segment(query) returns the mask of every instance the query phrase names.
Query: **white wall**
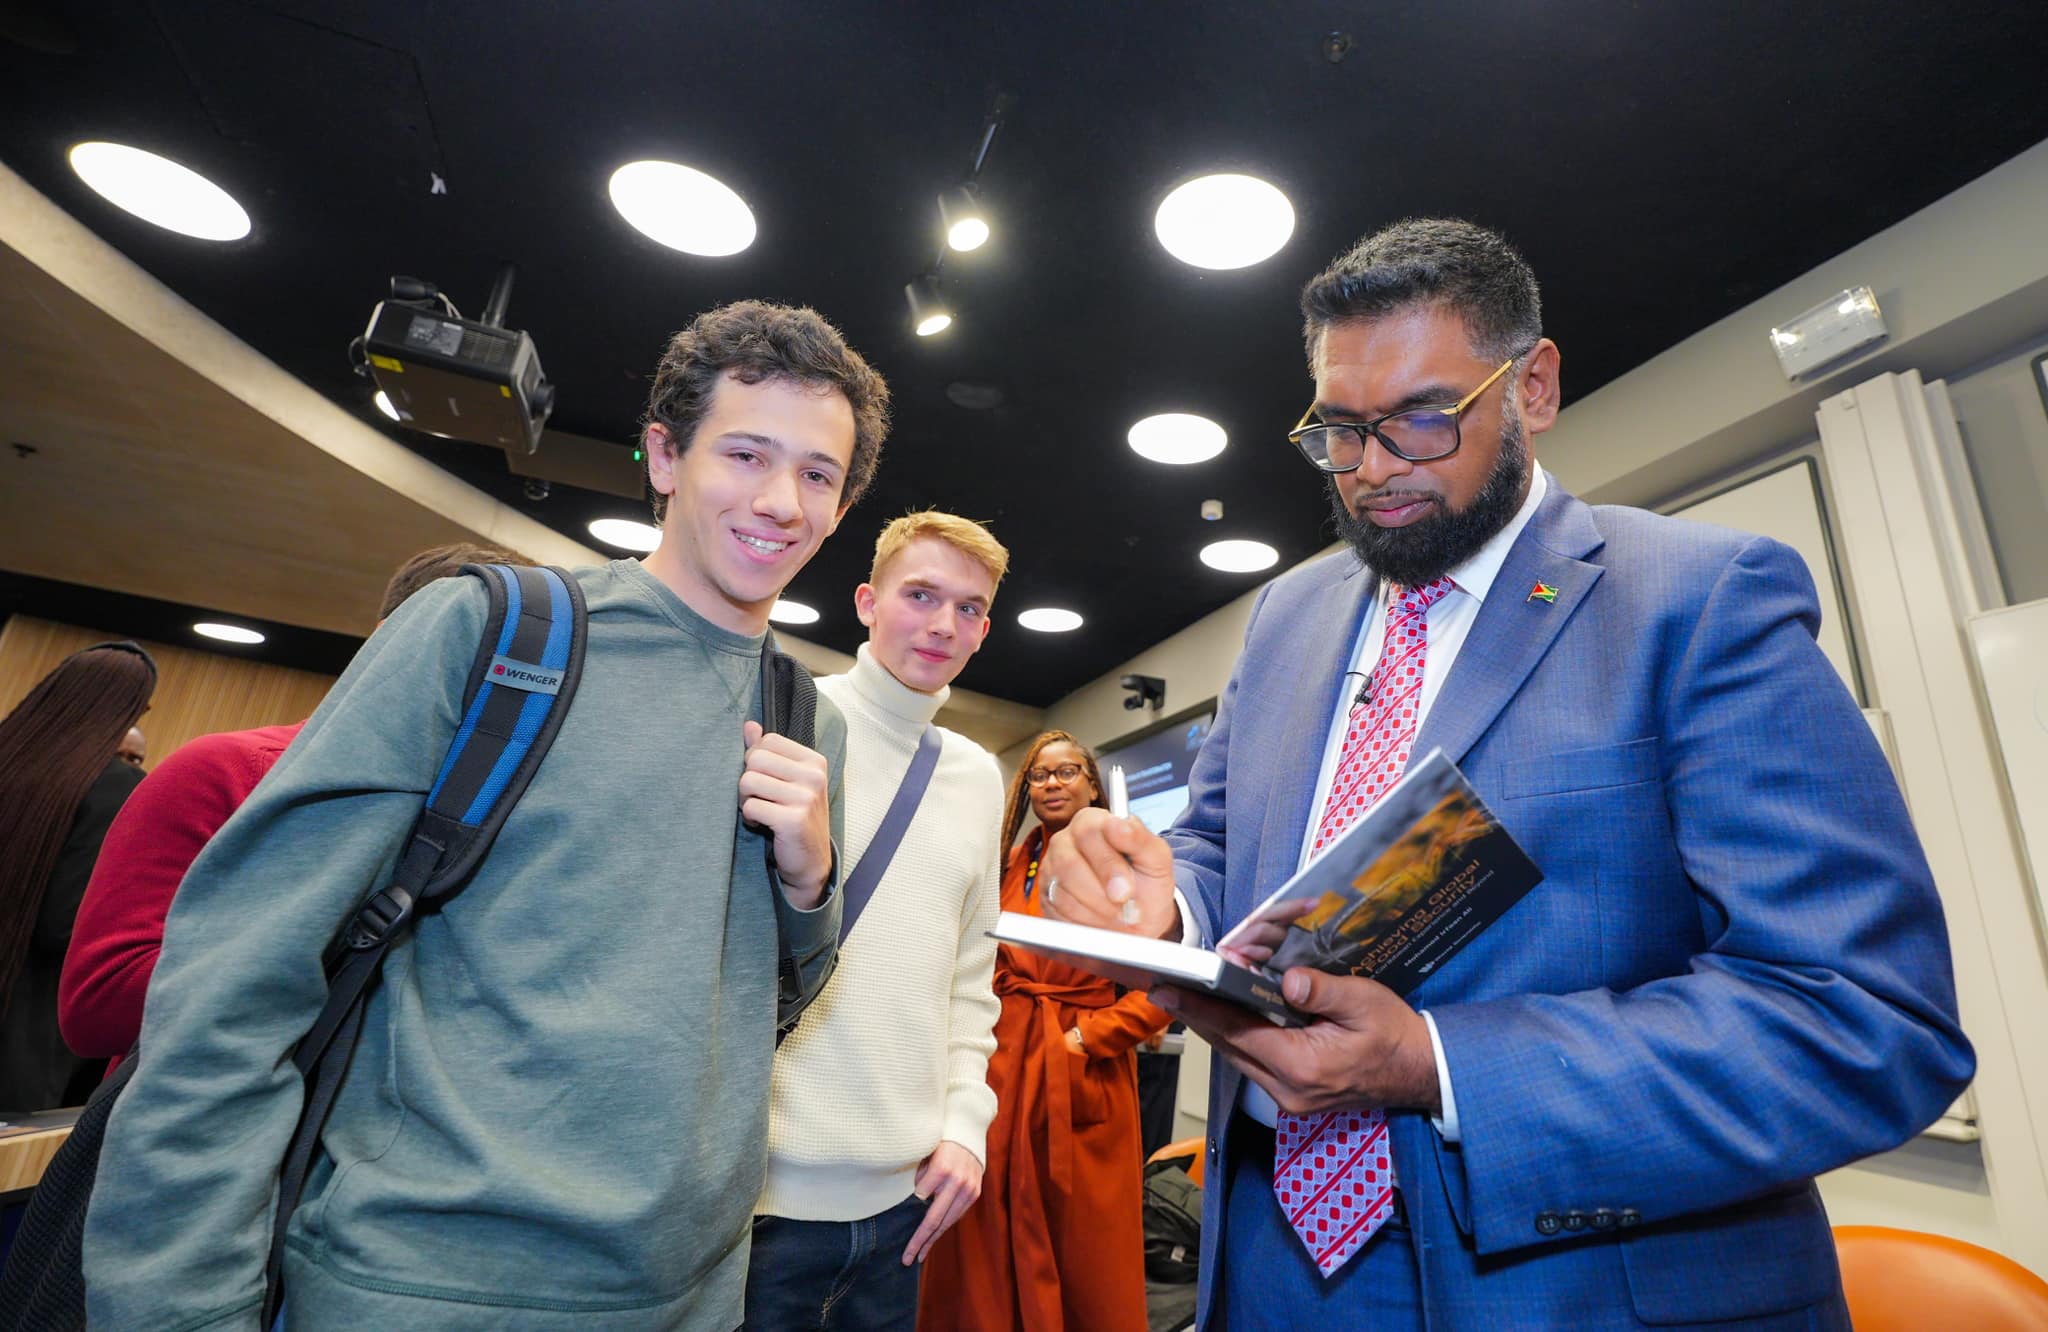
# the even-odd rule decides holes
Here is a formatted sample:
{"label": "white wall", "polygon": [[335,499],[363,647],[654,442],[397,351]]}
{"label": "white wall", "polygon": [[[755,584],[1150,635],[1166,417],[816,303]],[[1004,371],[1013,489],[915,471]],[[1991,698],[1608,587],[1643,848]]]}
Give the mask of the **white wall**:
{"label": "white wall", "polygon": [[[2007,599],[2017,603],[2048,598],[2048,410],[2035,378],[2033,359],[2048,351],[2048,338],[2036,338],[2017,351],[1972,372],[1949,379],[1949,393],[1982,504]],[[2048,231],[2048,216],[2041,217],[2037,225]]]}

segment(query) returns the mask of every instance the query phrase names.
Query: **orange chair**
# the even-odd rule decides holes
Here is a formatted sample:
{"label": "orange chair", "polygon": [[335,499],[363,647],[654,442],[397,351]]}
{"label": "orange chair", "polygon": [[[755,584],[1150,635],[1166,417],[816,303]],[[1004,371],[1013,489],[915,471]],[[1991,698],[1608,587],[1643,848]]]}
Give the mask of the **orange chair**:
{"label": "orange chair", "polygon": [[1855,1332],[1919,1332],[1933,1328],[1969,1329],[1973,1332],[2048,1332],[2048,1281],[2008,1258],[1978,1246],[1939,1235],[1877,1226],[1840,1226],[1834,1232],[1847,1302]]}
{"label": "orange chair", "polygon": [[1167,1144],[1153,1154],[1147,1163],[1186,1157],[1192,1158],[1186,1169],[1191,1180],[1198,1188],[1203,1185],[1206,1141],[1204,1137],[1192,1137]]}

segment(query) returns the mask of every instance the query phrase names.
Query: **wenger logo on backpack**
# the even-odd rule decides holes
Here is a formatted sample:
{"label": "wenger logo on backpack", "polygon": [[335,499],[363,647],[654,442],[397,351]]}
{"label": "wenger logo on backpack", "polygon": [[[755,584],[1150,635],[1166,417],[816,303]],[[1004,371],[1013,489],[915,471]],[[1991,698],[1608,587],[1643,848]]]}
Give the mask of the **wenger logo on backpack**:
{"label": "wenger logo on backpack", "polygon": [[506,685],[531,692],[553,695],[560,690],[564,677],[562,672],[549,670],[534,663],[513,659],[501,655],[493,657],[488,677],[491,683]]}

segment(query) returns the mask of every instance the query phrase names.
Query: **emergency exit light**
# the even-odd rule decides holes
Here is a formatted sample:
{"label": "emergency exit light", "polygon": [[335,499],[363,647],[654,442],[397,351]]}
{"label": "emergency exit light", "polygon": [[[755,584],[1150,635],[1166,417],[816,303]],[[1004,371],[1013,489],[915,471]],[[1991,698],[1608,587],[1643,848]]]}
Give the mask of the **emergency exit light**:
{"label": "emergency exit light", "polygon": [[1769,332],[1772,347],[1787,378],[1795,380],[1835,362],[1850,353],[1883,339],[1888,333],[1873,289],[1866,286],[1838,293]]}

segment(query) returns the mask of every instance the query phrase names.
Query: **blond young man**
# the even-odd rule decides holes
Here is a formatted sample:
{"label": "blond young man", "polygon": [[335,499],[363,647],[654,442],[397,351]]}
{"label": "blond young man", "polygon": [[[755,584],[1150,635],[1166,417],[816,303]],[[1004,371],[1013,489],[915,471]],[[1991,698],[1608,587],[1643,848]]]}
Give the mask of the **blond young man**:
{"label": "blond young man", "polygon": [[983,527],[963,518],[929,510],[895,519],[879,535],[869,580],[855,592],[856,609],[870,633],[851,672],[818,682],[846,718],[845,882],[854,884],[903,783],[928,727],[940,743],[928,784],[841,948],[838,970],[777,1056],[772,1085],[767,1183],[757,1207],[747,1301],[749,1327],[902,1328],[916,1324],[919,1261],[978,1196],[995,1096],[985,1080],[998,1006],[991,988],[1002,784],[995,758],[967,738],[931,725],[954,680],[987,637],[991,606],[1009,554]]}

